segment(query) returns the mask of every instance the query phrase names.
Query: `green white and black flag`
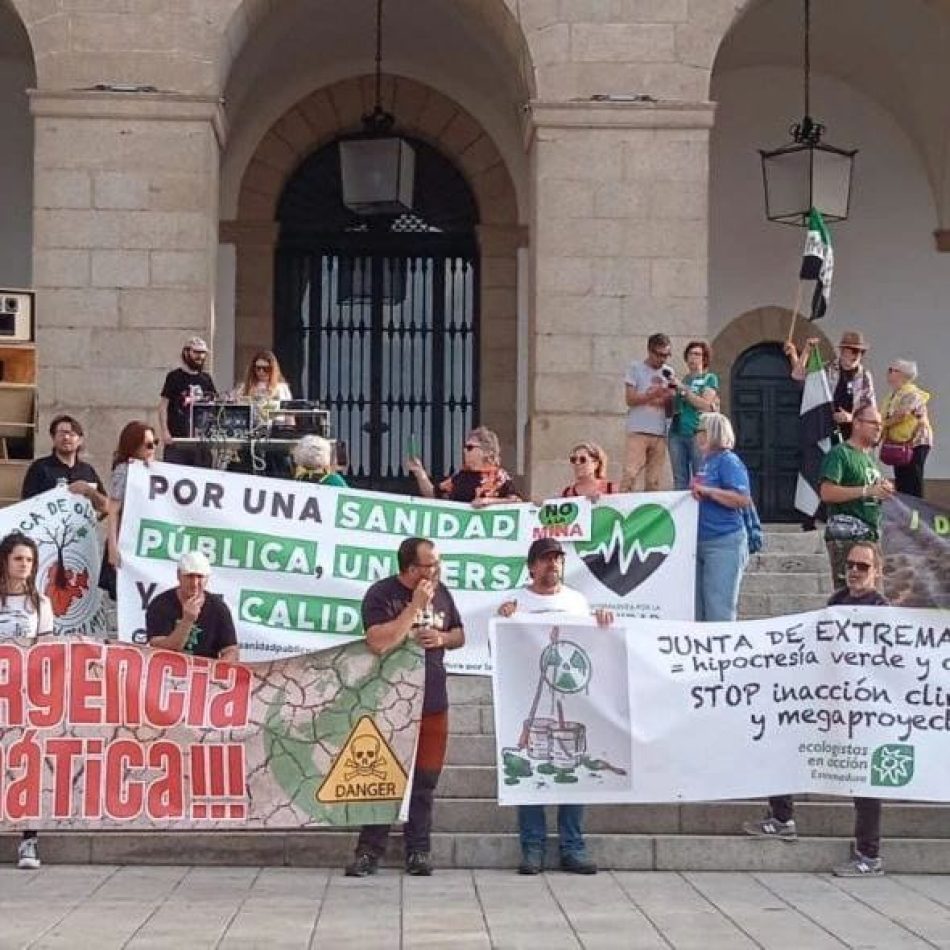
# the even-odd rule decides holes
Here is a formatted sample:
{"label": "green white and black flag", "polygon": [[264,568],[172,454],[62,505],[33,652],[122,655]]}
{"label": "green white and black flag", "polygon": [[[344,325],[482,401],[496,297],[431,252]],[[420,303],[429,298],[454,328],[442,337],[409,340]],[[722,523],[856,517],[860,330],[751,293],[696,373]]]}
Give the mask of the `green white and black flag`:
{"label": "green white and black flag", "polygon": [[819,475],[823,456],[830,450],[835,430],[832,393],[817,347],[811,350],[807,366],[800,415],[802,458],[796,487],[795,508],[813,518],[821,504],[819,493]]}
{"label": "green white and black flag", "polygon": [[800,280],[816,281],[812,302],[810,320],[818,320],[826,315],[829,303],[834,264],[834,257],[830,233],[819,211],[812,207],[809,212],[808,229],[800,273]]}

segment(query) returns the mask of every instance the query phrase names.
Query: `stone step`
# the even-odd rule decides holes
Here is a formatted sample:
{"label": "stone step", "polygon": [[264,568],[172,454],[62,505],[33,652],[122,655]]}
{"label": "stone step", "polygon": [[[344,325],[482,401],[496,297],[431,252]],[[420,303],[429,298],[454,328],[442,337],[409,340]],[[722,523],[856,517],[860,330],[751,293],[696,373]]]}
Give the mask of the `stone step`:
{"label": "stone step", "polygon": [[[728,802],[612,805],[588,806],[584,826],[589,833],[612,834],[672,834],[733,836],[740,832],[743,822],[758,820],[764,815],[766,807],[763,801],[732,801]],[[433,830],[449,833],[503,833],[516,831],[516,808],[499,806],[493,797],[445,797],[441,788],[433,816]],[[902,802],[886,804],[884,821],[887,838],[950,838],[950,807],[934,804]],[[850,799],[797,802],[796,819],[800,835],[818,837],[846,837],[853,832],[854,809]],[[552,807],[548,812],[551,828],[555,827],[555,812]]]}
{"label": "stone step", "polygon": [[793,573],[775,574],[758,571],[745,573],[742,580],[741,594],[770,594],[778,592],[786,592],[801,595],[812,594],[826,598],[833,592],[833,585],[829,569],[819,573]]}
{"label": "stone step", "polygon": [[825,553],[823,535],[821,531],[809,532],[774,532],[766,530],[764,540],[764,550],[769,553],[806,554]]}
{"label": "stone step", "polygon": [[740,619],[748,619],[752,617],[779,617],[821,609],[827,603],[828,595],[823,593],[803,593],[795,592],[788,587],[779,584],[773,592],[752,593],[747,591],[743,582],[738,603],[738,615]]}
{"label": "stone step", "polygon": [[764,552],[752,555],[746,573],[753,572],[761,572],[773,574],[824,574],[830,571],[827,555],[823,553],[792,554],[784,553],[770,553],[767,547]]}
{"label": "stone step", "polygon": [[[349,831],[263,832],[51,832],[40,835],[40,854],[46,864],[188,865],[341,867],[351,858],[356,833]],[[672,835],[657,834],[627,835],[590,833],[586,839],[592,857],[605,869],[628,870],[719,871],[776,871],[821,872],[848,859],[851,843],[848,837],[801,838],[795,843],[757,840],[744,836]],[[433,860],[437,868],[516,868],[521,854],[516,834],[434,833],[432,843]],[[950,866],[950,838],[885,839],[883,849],[887,870],[896,873],[945,873]],[[19,837],[15,833],[0,834],[0,861],[13,862]],[[391,839],[388,863],[398,863],[402,843]],[[557,841],[549,838],[548,867],[556,867]]]}

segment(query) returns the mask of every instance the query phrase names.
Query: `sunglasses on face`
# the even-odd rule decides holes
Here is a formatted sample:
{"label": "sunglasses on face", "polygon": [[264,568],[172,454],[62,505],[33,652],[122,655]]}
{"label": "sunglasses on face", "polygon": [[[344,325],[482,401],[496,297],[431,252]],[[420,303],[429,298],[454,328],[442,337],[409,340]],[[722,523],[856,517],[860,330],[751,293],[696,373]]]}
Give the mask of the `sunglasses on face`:
{"label": "sunglasses on face", "polygon": [[159,444],[159,440],[149,441],[143,442],[142,447],[148,450],[155,449]]}
{"label": "sunglasses on face", "polygon": [[481,448],[481,446],[477,444],[470,443],[466,443],[463,447],[465,451],[473,451],[477,449]]}
{"label": "sunglasses on face", "polygon": [[271,364],[267,363],[259,363],[254,365],[254,369],[257,371],[267,371],[271,369]]}
{"label": "sunglasses on face", "polygon": [[855,571],[862,574],[868,573],[872,569],[873,564],[869,562],[862,562],[850,560],[846,560],[846,569],[850,571]]}
{"label": "sunglasses on face", "polygon": [[862,351],[858,348],[849,346],[843,346],[839,349],[843,353],[847,352],[856,355],[860,355]]}
{"label": "sunglasses on face", "polygon": [[590,457],[583,455],[572,455],[568,458],[571,464],[583,464],[591,461]]}

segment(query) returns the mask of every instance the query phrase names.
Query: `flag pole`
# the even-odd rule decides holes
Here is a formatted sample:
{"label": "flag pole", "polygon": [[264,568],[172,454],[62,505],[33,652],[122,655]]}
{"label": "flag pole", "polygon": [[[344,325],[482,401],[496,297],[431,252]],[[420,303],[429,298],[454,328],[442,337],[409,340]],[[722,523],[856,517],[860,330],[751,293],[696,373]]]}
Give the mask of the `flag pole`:
{"label": "flag pole", "polygon": [[795,302],[792,309],[792,313],[787,338],[787,343],[792,344],[798,314],[802,303],[803,287],[803,280],[798,280]]}

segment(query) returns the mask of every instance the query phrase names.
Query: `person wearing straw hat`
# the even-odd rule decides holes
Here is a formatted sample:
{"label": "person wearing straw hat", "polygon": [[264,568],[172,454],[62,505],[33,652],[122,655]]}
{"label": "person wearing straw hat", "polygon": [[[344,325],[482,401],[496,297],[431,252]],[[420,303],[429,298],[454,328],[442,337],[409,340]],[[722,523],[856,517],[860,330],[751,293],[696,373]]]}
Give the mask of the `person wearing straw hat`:
{"label": "person wearing straw hat", "polygon": [[[872,373],[863,363],[863,358],[869,347],[861,331],[845,330],[838,344],[838,357],[826,365],[825,369],[833,404],[833,416],[843,442],[850,438],[853,416],[864,407],[877,404]],[[812,350],[820,344],[819,338],[809,338],[799,354],[792,342],[785,343],[785,351],[791,362],[791,377],[802,382],[807,374],[807,363]]]}

